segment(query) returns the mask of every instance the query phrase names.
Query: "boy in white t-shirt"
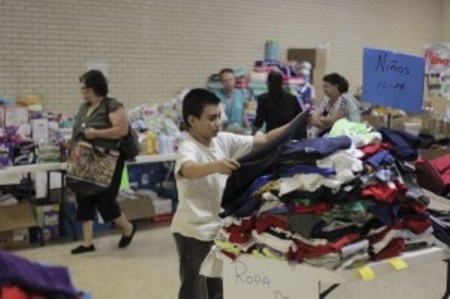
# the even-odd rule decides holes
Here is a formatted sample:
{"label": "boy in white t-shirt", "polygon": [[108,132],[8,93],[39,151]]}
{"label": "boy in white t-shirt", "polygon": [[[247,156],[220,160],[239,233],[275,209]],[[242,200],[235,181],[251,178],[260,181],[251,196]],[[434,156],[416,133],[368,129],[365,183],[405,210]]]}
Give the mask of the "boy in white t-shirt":
{"label": "boy in white t-shirt", "polygon": [[179,204],[171,225],[171,230],[174,235],[180,262],[180,270],[181,286],[179,292],[179,299],[222,298],[222,280],[215,278],[207,278],[199,275],[200,267],[211,247],[218,231],[220,223],[219,215],[221,198],[228,177],[232,172],[240,167],[237,159],[277,137],[289,124],[273,130],[264,135],[252,136],[245,136],[219,131],[221,124],[221,116],[220,99],[212,93],[204,89],[193,89],[185,97],[183,103],[183,118],[189,133],[188,138],[179,146],[175,169],[175,176],[177,184]]}

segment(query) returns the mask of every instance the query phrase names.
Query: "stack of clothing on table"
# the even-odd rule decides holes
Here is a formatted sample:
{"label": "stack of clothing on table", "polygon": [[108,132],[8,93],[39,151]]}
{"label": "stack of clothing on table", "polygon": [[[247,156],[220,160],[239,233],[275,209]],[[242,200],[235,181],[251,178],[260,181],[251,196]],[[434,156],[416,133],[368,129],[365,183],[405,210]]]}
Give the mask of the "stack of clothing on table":
{"label": "stack of clothing on table", "polygon": [[305,79],[303,75],[299,73],[297,73],[294,67],[288,63],[282,63],[277,60],[259,60],[255,61],[253,70],[250,74],[249,90],[250,90],[252,95],[256,97],[268,91],[267,84],[267,79],[269,72],[276,71],[282,74],[283,78],[283,85],[284,89],[297,97],[299,96],[299,92],[305,85]]}
{"label": "stack of clothing on table", "polygon": [[268,74],[274,69],[279,69],[279,61],[275,60],[257,60],[254,64],[253,71],[249,75],[249,90],[253,97],[257,97],[262,94],[268,92],[267,82]]}
{"label": "stack of clothing on table", "polygon": [[6,252],[0,252],[0,298],[5,299],[16,299],[20,298],[27,299],[42,299],[46,298],[65,299],[88,299],[92,297],[89,294],[77,291],[73,286],[68,271],[65,267],[61,267],[44,265],[29,261],[25,259]]}
{"label": "stack of clothing on table", "polygon": [[[283,145],[266,150],[271,156],[266,159],[260,155],[258,161],[271,161],[269,165],[248,169],[260,175],[250,183],[241,195],[242,185],[236,184],[236,175],[241,175],[246,171],[241,169],[230,177],[227,183],[240,189],[234,193],[226,187],[222,203],[223,211],[223,222],[216,243],[223,253],[233,258],[243,253],[270,258],[301,262],[335,270],[358,266],[368,260],[379,260],[400,255],[402,251],[432,246],[434,242],[432,223],[426,209],[429,199],[415,181],[413,163],[417,157],[416,142],[412,135],[387,129],[377,131],[366,125],[341,120],[330,130],[329,137],[287,141]],[[246,161],[245,165],[252,165]]]}

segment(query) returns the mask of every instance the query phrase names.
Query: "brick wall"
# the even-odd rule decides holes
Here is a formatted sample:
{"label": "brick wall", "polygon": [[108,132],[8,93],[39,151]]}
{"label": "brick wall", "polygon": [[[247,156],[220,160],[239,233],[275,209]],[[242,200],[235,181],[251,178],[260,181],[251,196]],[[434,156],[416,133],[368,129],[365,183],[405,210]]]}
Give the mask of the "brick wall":
{"label": "brick wall", "polygon": [[337,71],[350,79],[352,92],[361,83],[362,47],[370,46],[421,55],[424,43],[439,41],[442,36],[443,0],[248,0],[165,0],[0,0],[0,96],[9,97],[30,94],[44,94],[47,108],[55,112],[74,113],[81,101],[77,77],[86,70],[86,63],[103,63],[107,65],[110,84],[110,95],[119,97],[129,108],[143,102],[158,103],[171,98],[185,87],[203,86],[208,75],[226,66],[243,66],[249,69],[255,59],[264,57],[264,42],[269,39],[277,40],[280,45],[281,60],[286,58],[286,49],[294,47],[325,47],[329,49],[328,71]]}
{"label": "brick wall", "polygon": [[448,43],[450,43],[450,0],[443,0],[443,18],[442,23],[443,29],[443,33],[441,41]]}

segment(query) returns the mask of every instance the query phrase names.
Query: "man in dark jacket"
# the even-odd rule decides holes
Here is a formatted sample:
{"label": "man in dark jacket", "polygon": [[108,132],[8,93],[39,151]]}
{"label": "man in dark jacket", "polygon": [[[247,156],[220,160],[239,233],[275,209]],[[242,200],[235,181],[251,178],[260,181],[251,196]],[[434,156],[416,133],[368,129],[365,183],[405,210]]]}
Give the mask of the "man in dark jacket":
{"label": "man in dark jacket", "polygon": [[[283,80],[282,76],[279,72],[273,71],[268,76],[267,84],[269,92],[263,94],[258,98],[256,119],[253,124],[253,135],[266,124],[266,132],[268,132],[283,125],[288,123],[298,115],[302,110],[298,101],[295,96],[285,91],[282,86]],[[298,138],[302,138],[306,137],[306,131],[299,132],[295,137]]]}

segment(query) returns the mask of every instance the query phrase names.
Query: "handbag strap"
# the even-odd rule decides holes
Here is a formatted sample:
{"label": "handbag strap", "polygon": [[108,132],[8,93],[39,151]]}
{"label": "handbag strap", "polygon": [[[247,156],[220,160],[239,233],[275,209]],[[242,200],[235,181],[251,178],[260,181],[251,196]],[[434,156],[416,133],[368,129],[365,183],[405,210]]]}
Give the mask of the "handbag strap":
{"label": "handbag strap", "polygon": [[[107,112],[106,115],[107,117],[109,122],[110,122],[109,117],[110,112],[109,105],[110,98],[106,97],[105,97],[104,101],[105,99],[106,111]],[[116,149],[119,149],[120,144],[121,140],[124,137],[117,139]]]}

